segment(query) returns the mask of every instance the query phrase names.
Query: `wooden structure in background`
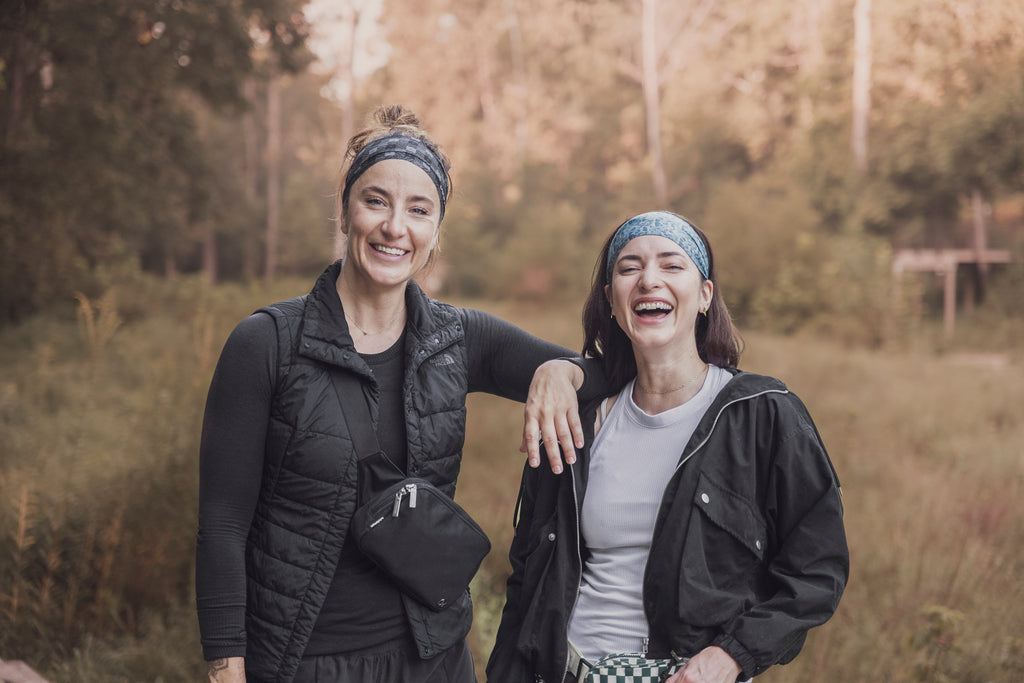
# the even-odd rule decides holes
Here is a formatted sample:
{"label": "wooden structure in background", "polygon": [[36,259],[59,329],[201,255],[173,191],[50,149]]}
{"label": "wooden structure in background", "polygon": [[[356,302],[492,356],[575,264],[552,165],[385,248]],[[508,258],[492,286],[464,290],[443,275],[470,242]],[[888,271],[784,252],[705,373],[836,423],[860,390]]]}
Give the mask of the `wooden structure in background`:
{"label": "wooden structure in background", "polygon": [[984,270],[990,264],[1012,262],[1009,250],[975,249],[967,249],[903,249],[895,251],[893,261],[893,271],[898,287],[900,277],[904,271],[931,271],[943,278],[944,302],[943,323],[944,336],[947,341],[951,339],[955,328],[956,302],[956,278],[958,266],[962,264],[976,264]]}

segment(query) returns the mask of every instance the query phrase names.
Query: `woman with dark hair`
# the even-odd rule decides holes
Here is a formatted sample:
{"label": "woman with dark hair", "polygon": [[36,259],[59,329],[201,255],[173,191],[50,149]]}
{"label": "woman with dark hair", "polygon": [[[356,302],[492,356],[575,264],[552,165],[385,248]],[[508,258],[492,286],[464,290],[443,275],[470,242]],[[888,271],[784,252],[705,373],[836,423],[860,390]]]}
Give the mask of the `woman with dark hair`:
{"label": "woman with dark hair", "polygon": [[[422,478],[453,497],[465,434],[467,393],[480,390],[522,402],[540,363],[573,354],[480,311],[452,307],[426,296],[413,279],[433,257],[450,193],[449,161],[410,111],[394,105],[376,110],[372,124],[351,139],[337,192],[338,220],[344,258],[327,267],[308,295],[267,306],[238,324],[225,344],[209,389],[200,448],[200,498],[196,580],[199,627],[211,681],[291,681],[343,683],[464,683],[477,680],[466,640],[473,614],[468,590],[442,609],[417,602],[363,553],[348,530],[355,510],[373,490],[374,475]],[[569,362],[553,362],[535,379],[529,413],[553,433],[570,434],[583,372]],[[358,458],[349,425],[366,408],[385,458]],[[352,377],[357,389],[343,395],[337,378]]]}
{"label": "woman with dark hair", "polygon": [[718,287],[712,250],[706,236],[685,219],[668,212],[650,212],[629,219],[615,230],[603,248],[583,315],[587,362],[602,365],[614,395],[580,406],[585,442],[562,477],[526,467],[518,501],[505,609],[486,673],[492,682],[581,682],[598,659],[618,652],[674,661],[669,683],[733,683],[795,658],[809,629],[826,621],[835,611],[847,580],[849,564],[838,479],[812,420],[801,401],[779,380],[737,370],[742,346]]}

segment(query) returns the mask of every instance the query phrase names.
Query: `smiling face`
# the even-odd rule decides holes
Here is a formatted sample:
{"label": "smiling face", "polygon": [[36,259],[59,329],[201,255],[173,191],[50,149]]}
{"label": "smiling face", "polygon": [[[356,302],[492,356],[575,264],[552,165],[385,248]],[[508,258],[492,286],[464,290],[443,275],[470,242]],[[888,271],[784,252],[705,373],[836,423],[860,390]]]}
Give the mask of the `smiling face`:
{"label": "smiling face", "polygon": [[375,164],[366,170],[352,186],[341,223],[341,230],[347,237],[344,272],[372,289],[403,287],[426,264],[438,238],[440,206],[437,190],[428,175],[414,164],[402,160],[390,159]]}
{"label": "smiling face", "polygon": [[632,239],[623,247],[613,267],[611,281],[604,289],[615,319],[629,338],[636,352],[685,344],[688,348],[696,345],[694,329],[697,315],[711,305],[713,284],[704,279],[695,264],[680,246],[670,239],[655,235],[646,235]]}

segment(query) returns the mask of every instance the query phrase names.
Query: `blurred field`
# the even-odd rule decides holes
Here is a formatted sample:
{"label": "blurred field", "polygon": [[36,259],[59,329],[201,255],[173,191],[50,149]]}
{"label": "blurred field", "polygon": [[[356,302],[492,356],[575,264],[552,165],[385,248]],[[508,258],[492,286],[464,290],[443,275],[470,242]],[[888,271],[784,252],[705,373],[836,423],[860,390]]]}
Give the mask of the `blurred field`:
{"label": "blurred field", "polygon": [[[66,315],[33,319],[0,335],[0,659],[23,659],[53,681],[197,681],[203,673],[193,606],[192,577],[198,436],[206,387],[222,342],[233,325],[255,307],[308,289],[309,281],[282,282],[274,289],[205,286],[186,278],[171,288],[143,280],[94,301],[82,299]],[[836,618],[811,634],[806,649],[793,664],[770,671],[763,681],[1016,681],[1024,664],[1024,519],[1024,366],[1019,348],[995,358],[929,351],[865,351],[807,337],[786,338],[749,332],[742,368],[779,376],[807,403],[829,448],[843,484],[853,569],[851,581]],[[513,507],[523,460],[518,451],[521,407],[493,397],[473,396],[459,497],[490,534],[494,547],[474,585],[477,613],[472,640],[481,671],[501,612]],[[580,347],[577,306],[507,307],[476,304],[572,348]]]}

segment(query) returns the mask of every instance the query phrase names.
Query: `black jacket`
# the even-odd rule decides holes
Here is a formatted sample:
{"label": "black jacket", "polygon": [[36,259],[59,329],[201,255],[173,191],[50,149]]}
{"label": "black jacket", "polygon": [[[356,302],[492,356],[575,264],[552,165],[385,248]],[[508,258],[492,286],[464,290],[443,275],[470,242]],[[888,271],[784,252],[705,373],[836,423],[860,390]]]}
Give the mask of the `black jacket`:
{"label": "black jacket", "polygon": [[[655,527],[643,585],[644,607],[650,629],[649,656],[692,656],[707,646],[718,645],[732,656],[748,678],[797,655],[809,629],[826,621],[834,613],[848,578],[849,564],[838,480],[816,428],[801,401],[776,379],[735,371],[735,376],[722,390],[681,452],[679,464],[666,486]],[[587,485],[588,464],[597,402],[582,410],[587,440],[575,464],[557,477],[546,468],[524,469],[510,558],[512,567],[501,624],[487,670],[489,682],[560,681],[567,663],[567,626],[578,592],[586,550],[580,532],[579,515]]]}
{"label": "black jacket", "polygon": [[[262,309],[274,318],[278,331],[278,372],[267,435],[261,489],[246,548],[247,598],[246,635],[246,670],[254,680],[291,681],[329,588],[356,504],[356,459],[330,372],[353,372],[361,381],[376,421],[377,386],[371,372],[353,346],[344,322],[328,303],[333,296],[340,265],[335,263],[321,276],[311,294]],[[454,492],[464,438],[468,377],[462,318],[458,309],[428,298],[412,281],[405,292],[408,311],[404,397],[408,447],[408,474],[429,480],[451,496]],[[459,602],[440,612],[433,612],[410,599],[405,601],[412,633],[421,656],[428,659],[463,639],[471,626],[472,606],[467,591]]]}

